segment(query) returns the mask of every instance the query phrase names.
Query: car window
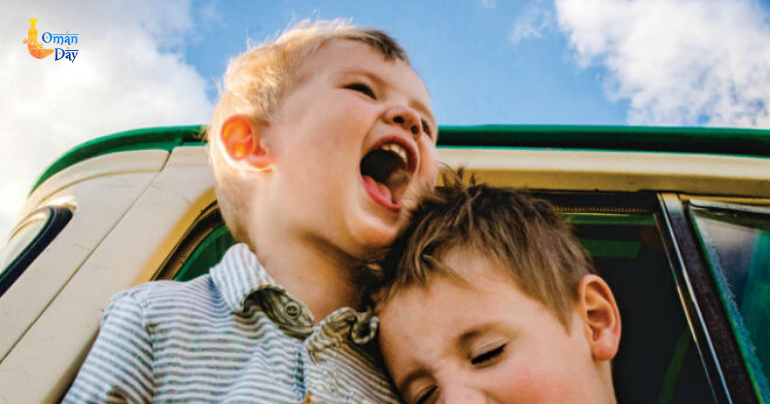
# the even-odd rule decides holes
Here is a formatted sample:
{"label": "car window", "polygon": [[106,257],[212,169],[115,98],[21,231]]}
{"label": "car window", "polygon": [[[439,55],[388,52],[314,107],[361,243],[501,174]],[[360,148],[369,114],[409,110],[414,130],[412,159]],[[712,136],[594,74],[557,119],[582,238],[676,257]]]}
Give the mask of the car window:
{"label": "car window", "polygon": [[174,279],[181,281],[188,281],[202,275],[208,273],[209,269],[220,261],[227,249],[236,243],[229,230],[224,224],[220,224],[208,235],[192,253],[189,258],[179,270]]}
{"label": "car window", "polygon": [[613,374],[618,403],[716,403],[704,367],[677,293],[673,272],[661,241],[661,236],[655,216],[651,213],[567,213],[563,217],[572,224],[576,236],[591,255],[597,269],[613,290],[621,312],[622,333],[620,350],[613,363]]}
{"label": "car window", "polygon": [[[662,242],[662,234],[655,210],[657,206],[654,197],[641,204],[633,202],[637,195],[586,196],[582,194],[556,193],[544,193],[536,195],[551,200],[573,228],[577,238],[591,255],[598,270],[611,286],[620,307],[623,327],[620,350],[612,366],[618,403],[716,403],[696,342],[685,316],[670,261]],[[179,246],[160,273],[159,278],[187,281],[207,273],[211,267],[217,263],[234,240],[223,223],[217,206],[211,206],[202,215]]]}
{"label": "car window", "polygon": [[44,211],[34,215],[17,231],[13,234],[4,248],[0,252],[0,274],[4,273],[10,263],[18,257],[21,253],[41,231],[44,227],[49,217],[48,212]]}
{"label": "car window", "polygon": [[72,212],[66,207],[55,206],[42,208],[31,214],[23,221],[21,226],[13,233],[7,243],[0,252],[0,297],[4,294],[18,278],[66,225],[72,216]]}
{"label": "car window", "polygon": [[235,244],[235,240],[224,223],[218,205],[215,203],[205,209],[158,273],[157,279],[171,279],[184,282],[188,281],[208,273],[211,267],[219,262],[229,247]]}
{"label": "car window", "polygon": [[690,215],[699,237],[704,254],[711,269],[745,361],[756,389],[764,395],[768,395],[768,376],[770,369],[770,210],[756,207],[691,200],[689,207]]}

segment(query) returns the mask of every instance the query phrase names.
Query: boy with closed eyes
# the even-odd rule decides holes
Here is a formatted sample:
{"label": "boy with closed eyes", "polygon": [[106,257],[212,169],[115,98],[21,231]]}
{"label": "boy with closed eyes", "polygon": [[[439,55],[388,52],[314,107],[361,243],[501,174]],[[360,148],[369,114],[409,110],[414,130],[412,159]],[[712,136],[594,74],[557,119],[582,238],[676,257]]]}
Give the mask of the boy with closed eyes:
{"label": "boy with closed eyes", "polygon": [[380,323],[379,341],[384,358],[394,383],[405,402],[411,404],[444,403],[470,404],[557,403],[616,403],[611,372],[611,361],[618,350],[621,328],[618,308],[609,286],[599,277],[559,216],[548,203],[511,189],[463,183],[461,175],[447,174],[444,179],[444,186],[426,194],[419,203],[408,226],[379,264],[382,270],[379,289],[375,296]]}

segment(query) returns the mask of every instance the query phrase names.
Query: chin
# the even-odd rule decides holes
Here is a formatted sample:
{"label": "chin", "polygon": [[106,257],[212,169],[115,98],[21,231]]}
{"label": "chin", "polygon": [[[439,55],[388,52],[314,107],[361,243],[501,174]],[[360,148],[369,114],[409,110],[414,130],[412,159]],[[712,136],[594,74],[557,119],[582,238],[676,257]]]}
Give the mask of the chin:
{"label": "chin", "polygon": [[350,209],[346,217],[350,248],[346,249],[349,254],[355,257],[360,258],[368,256],[377,250],[387,247],[394,242],[399,232],[404,226],[408,218],[404,209],[398,214],[384,211],[381,207],[368,205],[372,202],[367,200],[364,204],[359,205],[356,209]]}
{"label": "chin", "polygon": [[375,248],[376,249],[386,247],[393,243],[397,235],[397,229],[393,228],[383,228],[379,229],[371,229],[362,239],[364,248],[371,249]]}
{"label": "chin", "polygon": [[366,226],[361,227],[355,236],[360,254],[356,254],[356,256],[361,257],[365,256],[371,253],[375,250],[387,247],[394,242],[397,235],[399,227],[395,225],[389,225],[389,226],[379,223],[378,225]]}

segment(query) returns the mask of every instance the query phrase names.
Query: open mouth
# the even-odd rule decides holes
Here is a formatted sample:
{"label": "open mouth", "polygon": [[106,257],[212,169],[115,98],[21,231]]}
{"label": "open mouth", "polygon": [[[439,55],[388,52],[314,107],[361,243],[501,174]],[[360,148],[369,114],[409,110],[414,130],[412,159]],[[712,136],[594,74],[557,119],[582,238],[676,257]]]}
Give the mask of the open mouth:
{"label": "open mouth", "polygon": [[392,141],[386,141],[366,154],[360,163],[360,169],[367,192],[380,204],[392,210],[400,210],[400,202],[407,188],[414,170],[415,160],[412,150],[402,144]]}

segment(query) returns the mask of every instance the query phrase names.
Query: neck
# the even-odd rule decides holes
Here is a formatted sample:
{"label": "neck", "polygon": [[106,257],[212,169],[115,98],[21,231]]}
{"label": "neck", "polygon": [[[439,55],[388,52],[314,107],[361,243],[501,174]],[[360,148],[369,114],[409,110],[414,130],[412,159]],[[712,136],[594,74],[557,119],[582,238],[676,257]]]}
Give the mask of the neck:
{"label": "neck", "polygon": [[617,402],[612,375],[611,364],[608,360],[601,363],[603,365],[599,372],[600,381],[605,391],[606,402],[609,404],[616,404]]}
{"label": "neck", "polygon": [[277,237],[275,233],[269,237],[265,237],[263,242],[254,243],[259,261],[274,280],[281,284],[287,292],[307,305],[317,323],[338,309],[344,307],[360,309],[361,297],[360,288],[355,287],[351,279],[355,266],[355,260],[333,247],[321,245],[310,240],[298,240],[294,238]]}

